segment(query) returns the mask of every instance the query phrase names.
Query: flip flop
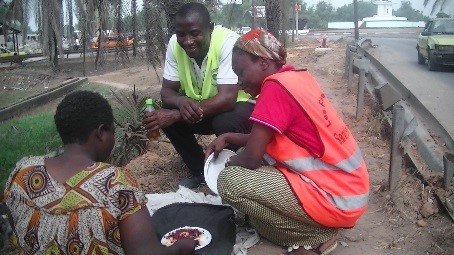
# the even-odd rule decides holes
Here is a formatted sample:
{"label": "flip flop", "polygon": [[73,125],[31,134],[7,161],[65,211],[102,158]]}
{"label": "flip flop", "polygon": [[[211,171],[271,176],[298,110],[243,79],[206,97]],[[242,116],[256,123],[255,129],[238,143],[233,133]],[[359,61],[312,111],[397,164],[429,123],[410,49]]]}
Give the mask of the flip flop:
{"label": "flip flop", "polygon": [[328,247],[322,252],[321,250],[320,252],[320,247],[323,245],[319,245],[317,248],[313,249],[305,249],[304,247],[294,246],[293,249],[289,249],[289,251],[285,253],[285,255],[289,255],[291,251],[301,248],[307,250],[305,251],[310,251],[315,253],[318,255],[327,255],[329,254],[336,249],[338,244],[337,239],[335,242]]}
{"label": "flip flop", "polygon": [[326,248],[322,253],[319,249],[321,245],[315,249],[309,249],[312,251],[320,255],[327,255],[331,253],[331,252],[335,250],[338,244],[338,243],[336,240],[332,245],[327,248]]}

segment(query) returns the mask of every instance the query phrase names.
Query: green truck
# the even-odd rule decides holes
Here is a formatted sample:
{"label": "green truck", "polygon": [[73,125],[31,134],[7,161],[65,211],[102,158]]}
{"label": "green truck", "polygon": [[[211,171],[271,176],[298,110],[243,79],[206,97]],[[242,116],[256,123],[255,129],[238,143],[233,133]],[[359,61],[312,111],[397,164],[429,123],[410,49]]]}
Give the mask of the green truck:
{"label": "green truck", "polygon": [[417,40],[417,44],[418,64],[424,65],[426,62],[430,71],[438,70],[441,65],[454,65],[454,18],[436,18],[428,21],[424,29],[420,34]]}

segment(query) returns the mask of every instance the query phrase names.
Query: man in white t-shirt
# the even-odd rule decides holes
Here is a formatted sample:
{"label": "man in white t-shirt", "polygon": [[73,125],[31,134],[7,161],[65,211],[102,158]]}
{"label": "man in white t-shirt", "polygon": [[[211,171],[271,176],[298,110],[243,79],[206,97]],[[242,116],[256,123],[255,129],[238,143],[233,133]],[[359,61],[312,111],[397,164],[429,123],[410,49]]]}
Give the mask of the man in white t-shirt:
{"label": "man in white t-shirt", "polygon": [[[252,126],[248,119],[254,106],[250,101],[250,96],[239,89],[237,77],[232,69],[232,50],[238,36],[235,32],[221,27],[213,28],[208,10],[202,3],[187,3],[180,8],[175,17],[176,34],[171,37],[167,48],[161,93],[163,109],[144,114],[143,125],[150,131],[162,129],[184,161],[191,173],[190,177],[182,181],[180,185],[190,188],[198,187],[204,180],[203,176],[204,154],[202,147],[197,142],[195,134],[209,135],[214,134],[218,136],[226,132],[249,133]],[[235,150],[239,147],[229,146],[229,149]]]}

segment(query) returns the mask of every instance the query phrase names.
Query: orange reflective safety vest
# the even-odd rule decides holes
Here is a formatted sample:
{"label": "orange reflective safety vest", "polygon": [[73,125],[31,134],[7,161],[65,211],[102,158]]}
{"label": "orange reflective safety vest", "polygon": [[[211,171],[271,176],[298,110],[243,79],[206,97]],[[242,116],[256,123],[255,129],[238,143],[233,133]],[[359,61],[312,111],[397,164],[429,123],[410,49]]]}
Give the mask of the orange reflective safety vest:
{"label": "orange reflective safety vest", "polygon": [[364,213],[367,208],[369,193],[369,179],[367,169],[360,150],[348,128],[339,116],[326,97],[316,81],[308,71],[288,71],[274,74],[266,78],[264,82],[272,80],[281,85],[294,99],[301,107],[301,111],[307,116],[313,124],[323,144],[323,155],[314,155],[304,148],[291,140],[284,134],[280,134],[276,132],[271,142],[267,145],[265,157],[267,161],[279,169],[284,175],[305,212],[314,220],[323,226],[335,228],[346,228],[353,227],[360,216]]}

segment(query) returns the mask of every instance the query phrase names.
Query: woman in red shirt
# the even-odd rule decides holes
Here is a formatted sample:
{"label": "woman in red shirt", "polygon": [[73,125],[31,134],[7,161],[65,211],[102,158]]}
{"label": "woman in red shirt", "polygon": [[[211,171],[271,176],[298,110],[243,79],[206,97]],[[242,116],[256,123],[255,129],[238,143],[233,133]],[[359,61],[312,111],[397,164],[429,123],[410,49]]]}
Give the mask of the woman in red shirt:
{"label": "woman in red shirt", "polygon": [[[369,188],[369,181],[366,167],[360,151],[350,132],[331,105],[315,80],[307,70],[297,70],[292,66],[284,66],[286,59],[285,49],[276,38],[264,30],[254,29],[237,40],[233,51],[232,68],[238,76],[238,84],[248,93],[259,98],[250,119],[254,124],[250,134],[227,133],[216,138],[207,148],[205,156],[218,153],[229,144],[244,146],[244,150],[230,158],[218,179],[218,191],[223,200],[245,214],[252,226],[263,236],[276,244],[289,247],[289,254],[328,254],[337,247],[337,229],[353,227],[367,207]],[[302,246],[312,246],[308,250]]]}

